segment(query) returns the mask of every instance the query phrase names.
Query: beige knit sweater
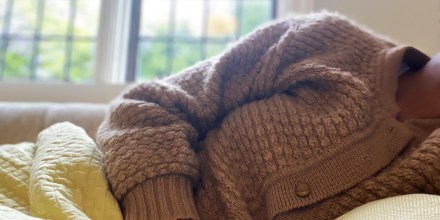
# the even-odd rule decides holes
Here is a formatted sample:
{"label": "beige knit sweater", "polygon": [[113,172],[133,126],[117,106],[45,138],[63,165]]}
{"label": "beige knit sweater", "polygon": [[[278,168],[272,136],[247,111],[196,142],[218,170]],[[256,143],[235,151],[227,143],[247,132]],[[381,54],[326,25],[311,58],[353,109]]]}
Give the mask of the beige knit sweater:
{"label": "beige knit sweater", "polygon": [[332,219],[367,202],[396,195],[420,192],[440,194],[440,128],[440,120],[410,120],[403,123],[395,119],[399,110],[395,102],[399,66],[403,62],[415,70],[420,68],[430,59],[413,48],[395,45],[338,15],[324,12],[276,22],[253,32],[218,57],[201,62],[170,78],[139,84],[130,89],[112,103],[110,113],[98,131],[98,142],[104,153],[107,175],[116,198],[120,200],[126,219]]}

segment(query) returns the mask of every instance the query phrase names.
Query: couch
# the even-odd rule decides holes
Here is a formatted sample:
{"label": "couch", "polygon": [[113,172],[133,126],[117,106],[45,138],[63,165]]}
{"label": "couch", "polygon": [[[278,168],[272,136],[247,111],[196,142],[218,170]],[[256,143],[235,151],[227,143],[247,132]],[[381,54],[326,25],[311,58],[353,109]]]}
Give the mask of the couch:
{"label": "couch", "polygon": [[26,103],[0,102],[0,144],[11,144],[26,141],[35,141],[37,135],[41,131],[53,124],[59,122],[68,121],[85,129],[88,135],[94,139],[97,130],[105,115],[106,109],[106,104],[74,103]]}
{"label": "couch", "polygon": [[[85,129],[85,130],[90,137],[94,138],[97,130],[105,115],[107,105],[103,104],[69,103],[26,103],[0,102],[0,144],[7,144],[17,143],[25,141],[35,141],[38,133],[53,124],[59,122],[68,121]],[[363,220],[372,219],[440,219],[440,196],[417,194],[389,198],[369,203],[355,209],[341,217],[341,219],[359,219]]]}

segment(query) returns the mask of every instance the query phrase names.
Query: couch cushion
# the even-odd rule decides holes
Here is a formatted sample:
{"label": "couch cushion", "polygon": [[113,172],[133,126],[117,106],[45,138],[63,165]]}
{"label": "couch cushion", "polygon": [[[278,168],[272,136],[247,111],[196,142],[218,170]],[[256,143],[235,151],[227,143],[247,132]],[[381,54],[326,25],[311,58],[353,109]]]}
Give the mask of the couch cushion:
{"label": "couch cushion", "polygon": [[60,122],[68,121],[85,129],[88,135],[94,138],[98,127],[103,120],[107,106],[108,105],[102,104],[76,103],[26,103],[0,102],[0,144],[12,143],[16,143],[24,141],[33,141],[37,138],[38,133],[53,124]]}

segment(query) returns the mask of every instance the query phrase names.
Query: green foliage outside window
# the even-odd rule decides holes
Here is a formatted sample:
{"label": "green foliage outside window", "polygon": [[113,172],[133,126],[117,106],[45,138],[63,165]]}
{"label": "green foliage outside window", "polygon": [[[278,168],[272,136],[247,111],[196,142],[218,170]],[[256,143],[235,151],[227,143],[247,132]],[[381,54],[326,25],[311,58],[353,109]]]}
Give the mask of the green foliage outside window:
{"label": "green foliage outside window", "polygon": [[[69,26],[70,4],[65,3],[71,1],[45,0],[44,14],[41,29],[42,40],[35,41],[35,32],[38,28],[36,22],[38,9],[37,4],[31,4],[27,1],[15,0],[9,34],[24,37],[17,39],[12,38],[6,41],[0,41],[0,46],[6,43],[7,49],[5,54],[0,54],[0,59],[4,58],[3,74],[0,73],[0,80],[29,80],[32,68],[35,67],[35,79],[41,81],[66,81],[65,70],[68,74],[68,82],[83,83],[93,82],[96,56],[96,43],[94,39],[97,35],[100,1],[77,0],[75,21],[72,32],[73,40],[67,37]],[[238,27],[240,31],[239,36],[246,34],[261,24],[271,19],[271,6],[270,1],[243,1],[241,18],[237,18],[235,8],[231,8],[228,14],[221,14],[223,21],[214,26],[214,30],[209,30],[208,37],[215,40],[202,41],[201,36],[193,36],[191,28],[188,24],[182,21],[176,20],[174,36],[171,40],[153,40],[139,41],[137,63],[137,80],[145,80],[157,77],[163,77],[178,72],[202,59],[211,57],[220,53],[233,41]],[[159,24],[154,30],[153,38],[157,36],[168,39],[168,21]],[[6,1],[0,1],[0,28],[4,24]],[[36,60],[32,60],[33,50],[37,50]],[[71,46],[71,54],[65,51]],[[182,35],[186,39],[181,41]],[[83,40],[76,40],[77,36]],[[167,42],[173,43],[167,46]],[[144,4],[149,2],[144,0]],[[48,36],[53,37],[44,39]],[[72,44],[68,43],[72,40]]]}
{"label": "green foliage outside window", "polygon": [[[41,28],[37,27],[38,0],[34,2],[15,0],[13,4],[13,8],[9,32],[11,36],[9,40],[0,42],[0,45],[6,44],[6,53],[0,54],[0,58],[4,56],[3,80],[29,80],[32,68],[35,68],[35,79],[41,81],[63,81],[65,68],[68,74],[68,81],[81,83],[93,81],[96,42],[93,38],[96,36],[99,13],[99,1],[94,1],[78,0],[76,7],[76,14],[72,32],[72,38],[68,38],[67,34],[69,29],[70,1],[46,0],[42,19]],[[6,1],[0,1],[0,10],[6,8]],[[40,40],[36,40],[36,30],[40,29]],[[5,15],[0,16],[0,23],[5,23]],[[35,51],[37,55],[34,61],[32,65],[32,55]],[[89,38],[86,40],[77,40],[76,37],[83,37]],[[67,47],[71,47],[71,53],[66,52]],[[72,40],[72,46],[67,44]],[[71,64],[66,64],[69,58]]]}
{"label": "green foliage outside window", "polygon": [[[190,36],[189,26],[184,23],[177,21],[175,35],[176,36],[173,40],[174,44],[167,47],[164,41],[154,41],[140,42],[138,52],[137,70],[138,78],[142,80],[166,76],[172,73],[176,73],[193,64],[202,59],[201,49],[202,45],[199,38]],[[263,23],[268,22],[271,18],[271,5],[269,1],[244,1],[241,21],[236,18],[234,8],[229,12],[236,20],[234,25],[237,29],[237,23],[240,22],[240,31],[239,35],[242,36],[250,32]],[[216,38],[216,42],[206,42],[206,57],[208,58],[217,55],[223,51],[234,39],[225,34],[222,36],[210,36]],[[168,27],[168,23],[162,23],[153,36],[167,36]],[[167,69],[167,50],[172,50],[172,67],[171,72]],[[180,36],[189,36],[193,42],[179,41]],[[235,29],[232,36],[235,36]]]}

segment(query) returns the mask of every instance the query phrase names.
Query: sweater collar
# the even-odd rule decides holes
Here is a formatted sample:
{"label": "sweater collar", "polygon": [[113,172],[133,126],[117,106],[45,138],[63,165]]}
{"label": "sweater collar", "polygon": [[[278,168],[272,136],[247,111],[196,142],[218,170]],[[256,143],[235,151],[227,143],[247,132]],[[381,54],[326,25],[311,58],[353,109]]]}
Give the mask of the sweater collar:
{"label": "sweater collar", "polygon": [[379,97],[386,108],[392,117],[396,117],[400,109],[396,102],[396,96],[398,84],[398,78],[400,74],[402,65],[403,65],[412,70],[416,71],[422,68],[425,64],[429,62],[430,57],[418,50],[412,47],[408,46],[398,46],[390,49],[385,50],[381,53],[382,59],[379,60],[379,70],[382,74],[379,74],[380,78],[380,86]]}
{"label": "sweater collar", "polygon": [[[421,69],[425,64],[429,62],[430,57],[415,48],[408,46],[398,46],[384,52],[382,62],[379,66],[383,67],[381,71],[382,80],[381,89],[383,92],[380,96],[383,102],[393,117],[397,116],[400,109],[396,102],[396,95],[398,83],[398,77],[400,76],[403,66],[414,71]],[[440,117],[435,119],[409,119],[402,122],[409,128],[414,131],[417,136],[424,138],[435,130],[440,128]]]}
{"label": "sweater collar", "polygon": [[428,137],[431,133],[440,128],[440,118],[436,118],[432,119],[409,119],[404,122],[405,125],[415,132],[415,134],[423,140],[424,139]]}

